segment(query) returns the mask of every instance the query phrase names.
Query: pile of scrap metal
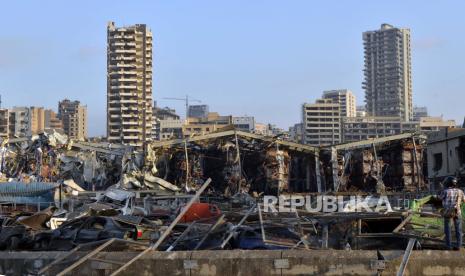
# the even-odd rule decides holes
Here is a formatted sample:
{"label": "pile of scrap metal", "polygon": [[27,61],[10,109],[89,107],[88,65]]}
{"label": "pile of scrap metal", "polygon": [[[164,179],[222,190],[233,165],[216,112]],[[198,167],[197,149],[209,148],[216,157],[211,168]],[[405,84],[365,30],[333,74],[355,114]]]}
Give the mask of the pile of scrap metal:
{"label": "pile of scrap metal", "polygon": [[[135,194],[121,190],[110,189],[104,194],[94,199],[89,203],[81,202],[75,206],[65,205],[66,202],[60,202],[61,206],[69,208],[65,209],[52,206],[35,213],[22,211],[6,210],[2,208],[3,214],[0,218],[1,223],[0,234],[0,249],[15,250],[68,250],[80,244],[113,238],[133,240],[147,242],[158,239],[162,221],[151,213],[145,212],[143,206],[136,206]],[[20,183],[24,186],[36,186],[37,193],[42,192],[39,188],[46,189],[40,185],[53,184],[48,183],[24,184]],[[0,185],[0,187],[6,186],[10,183]],[[73,187],[72,183],[67,187]]]}
{"label": "pile of scrap metal", "polygon": [[234,130],[227,130],[221,132],[179,140],[155,142],[150,145],[150,153],[152,165],[150,170],[151,176],[155,180],[163,179],[188,192],[198,189],[207,178],[211,178],[214,184],[210,188],[212,193],[227,196],[231,196],[239,192],[246,192],[257,195],[264,194],[277,194],[283,192],[318,192],[319,174],[318,148],[313,147]]}
{"label": "pile of scrap metal", "polygon": [[96,144],[69,140],[66,136],[55,131],[46,131],[46,132],[26,138],[15,138],[2,140],[0,154],[0,180],[3,182],[12,181],[28,183],[31,182],[57,182],[71,179],[76,183],[85,189],[100,190],[105,189],[110,186],[117,183],[121,178],[122,166],[124,161],[132,150],[128,147],[103,143]]}
{"label": "pile of scrap metal", "polygon": [[387,191],[398,192],[415,192],[427,190],[425,171],[426,165],[425,159],[426,137],[419,134],[412,134],[408,133],[394,136],[338,145],[330,147],[323,151],[321,158],[326,165],[325,168],[329,168],[325,172],[327,186],[330,190],[338,192],[351,191],[357,191],[383,193]]}
{"label": "pile of scrap metal", "polygon": [[0,161],[1,176],[4,180],[11,179],[23,182],[36,182],[40,181],[49,182],[54,182],[59,178],[58,161],[59,163],[58,151],[66,146],[68,140],[67,137],[56,132],[49,133],[45,133],[28,138],[19,138],[7,139],[2,142]]}
{"label": "pile of scrap metal", "polygon": [[[425,221],[424,217],[438,217],[438,212],[425,212],[427,200],[414,201],[409,210],[393,206],[389,203],[374,212],[357,211],[356,202],[347,201],[334,212],[327,213],[298,208],[284,212],[268,212],[264,204],[245,193],[237,194],[231,198],[229,204],[224,204],[224,199],[207,198],[201,199],[200,194],[207,189],[212,179],[207,179],[197,191],[195,195],[175,195],[159,196],[155,194],[147,194],[142,198],[138,192],[121,190],[114,187],[93,198],[91,202],[82,202],[68,210],[51,207],[33,214],[25,212],[13,212],[1,218],[2,224],[0,231],[0,248],[11,250],[67,250],[95,245],[101,245],[100,241],[113,242],[137,242],[145,248],[167,251],[182,250],[239,249],[312,249],[327,248],[351,250],[360,249],[404,249],[409,238],[415,237],[419,240],[429,240],[426,235],[436,235],[442,230],[429,221]],[[421,232],[420,223],[426,224],[435,231],[430,233]],[[436,244],[443,241],[438,237],[432,237]],[[424,248],[434,247],[429,243],[422,242]],[[372,202],[378,202],[376,196]],[[394,203],[397,198],[391,198]],[[134,254],[127,254],[132,258]]]}

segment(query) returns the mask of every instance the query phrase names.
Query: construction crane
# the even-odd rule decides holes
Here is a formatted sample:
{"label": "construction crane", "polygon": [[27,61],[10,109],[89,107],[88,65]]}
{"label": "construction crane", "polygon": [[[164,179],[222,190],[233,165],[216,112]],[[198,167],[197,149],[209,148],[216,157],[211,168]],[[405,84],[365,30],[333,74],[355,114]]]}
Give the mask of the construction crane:
{"label": "construction crane", "polygon": [[188,123],[188,116],[189,106],[189,102],[196,102],[201,103],[201,101],[196,99],[191,98],[190,99],[188,95],[186,95],[185,98],[175,98],[169,97],[163,98],[161,99],[170,100],[174,100],[183,101],[185,102],[186,112],[186,120]]}

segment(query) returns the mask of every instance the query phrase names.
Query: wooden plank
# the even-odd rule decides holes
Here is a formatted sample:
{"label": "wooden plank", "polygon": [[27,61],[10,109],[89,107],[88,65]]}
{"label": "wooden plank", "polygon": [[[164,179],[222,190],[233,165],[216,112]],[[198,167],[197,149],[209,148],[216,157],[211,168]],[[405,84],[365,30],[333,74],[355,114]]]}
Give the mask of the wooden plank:
{"label": "wooden plank", "polygon": [[393,231],[393,233],[397,233],[398,232],[412,219],[413,215],[414,214],[410,214],[407,218],[398,225]]}

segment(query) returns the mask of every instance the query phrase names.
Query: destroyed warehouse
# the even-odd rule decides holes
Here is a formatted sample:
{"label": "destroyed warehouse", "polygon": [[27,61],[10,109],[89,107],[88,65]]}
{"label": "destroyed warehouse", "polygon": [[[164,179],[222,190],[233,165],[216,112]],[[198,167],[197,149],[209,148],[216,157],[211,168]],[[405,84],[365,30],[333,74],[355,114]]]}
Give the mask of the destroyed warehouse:
{"label": "destroyed warehouse", "polygon": [[[156,250],[169,251],[219,249],[299,249],[303,250],[325,248],[353,250],[358,249],[404,249],[412,236],[426,248],[441,248],[443,241],[440,233],[442,228],[437,211],[440,204],[429,192],[426,137],[419,134],[405,134],[325,147],[315,147],[230,129],[191,138],[149,143],[146,152],[137,152],[129,147],[105,143],[76,142],[54,132],[33,137],[7,140],[2,142],[1,167],[3,182],[0,186],[2,229],[0,233],[0,248],[7,250],[65,250],[70,251],[39,270],[39,274],[62,275],[84,268],[88,263],[106,263],[105,269],[115,275],[127,269],[148,252]],[[277,213],[265,212],[263,195],[286,196],[350,195],[371,195],[370,205],[383,195],[390,199],[385,206],[375,212],[359,212],[356,203],[345,200],[337,213],[311,212],[303,208]],[[107,251],[128,251],[124,261],[103,259]]]}

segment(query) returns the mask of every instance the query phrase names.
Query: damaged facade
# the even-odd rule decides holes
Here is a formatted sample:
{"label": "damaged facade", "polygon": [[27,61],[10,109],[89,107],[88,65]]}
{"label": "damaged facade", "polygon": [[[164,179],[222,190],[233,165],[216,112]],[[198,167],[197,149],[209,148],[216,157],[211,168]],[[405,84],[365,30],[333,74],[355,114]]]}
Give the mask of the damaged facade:
{"label": "damaged facade", "polygon": [[448,128],[428,135],[428,147],[427,151],[428,165],[428,176],[430,181],[433,185],[432,189],[440,189],[440,183],[446,176],[454,176],[458,178],[461,183],[465,180],[465,129],[461,128],[452,129]]}

